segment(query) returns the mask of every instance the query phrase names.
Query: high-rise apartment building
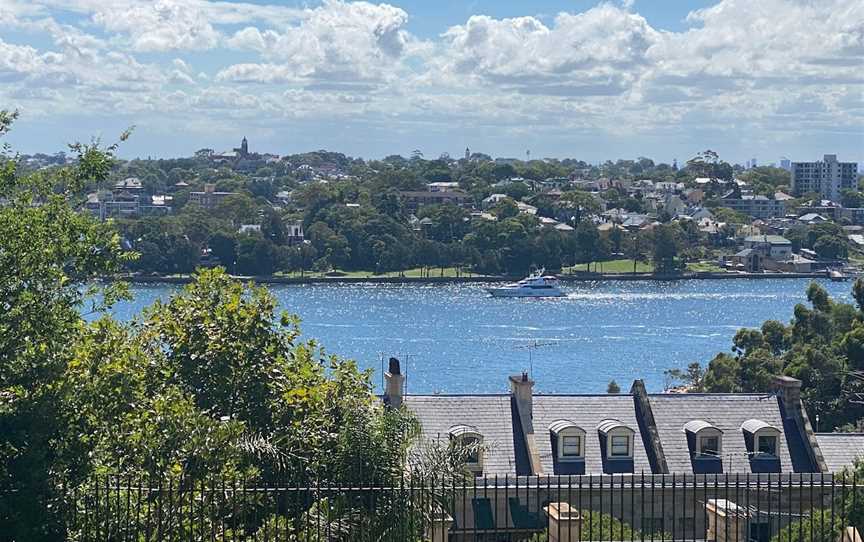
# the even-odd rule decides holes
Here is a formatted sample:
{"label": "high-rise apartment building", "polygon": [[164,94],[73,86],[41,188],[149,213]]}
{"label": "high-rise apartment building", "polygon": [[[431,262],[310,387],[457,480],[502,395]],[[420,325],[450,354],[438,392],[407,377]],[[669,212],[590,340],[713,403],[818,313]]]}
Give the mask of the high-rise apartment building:
{"label": "high-rise apartment building", "polygon": [[841,190],[849,188],[857,188],[857,162],[838,162],[836,155],[825,154],[822,161],[810,162],[792,162],[792,191],[797,197],[809,193],[819,193],[823,198],[835,201],[839,201]]}

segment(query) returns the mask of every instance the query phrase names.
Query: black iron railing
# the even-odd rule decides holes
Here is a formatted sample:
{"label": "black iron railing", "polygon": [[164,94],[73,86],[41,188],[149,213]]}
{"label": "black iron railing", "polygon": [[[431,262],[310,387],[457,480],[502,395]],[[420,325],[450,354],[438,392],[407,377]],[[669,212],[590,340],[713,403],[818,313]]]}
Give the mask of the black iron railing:
{"label": "black iron railing", "polygon": [[[142,480],[121,476],[104,476],[41,500],[24,489],[0,491],[0,540],[24,540],[8,533],[28,532],[21,522],[56,521],[58,540],[143,542],[168,540],[187,541],[404,541],[595,540],[599,541],[702,540],[781,542],[856,542],[850,528],[860,528],[864,509],[864,491],[855,475],[787,474],[713,475],[623,475],[504,477],[500,476],[459,479],[419,479],[407,475],[385,483],[347,484],[316,482],[300,484],[254,484],[240,480],[197,481],[180,479]],[[43,515],[21,514],[21,510],[35,510],[44,505]]]}

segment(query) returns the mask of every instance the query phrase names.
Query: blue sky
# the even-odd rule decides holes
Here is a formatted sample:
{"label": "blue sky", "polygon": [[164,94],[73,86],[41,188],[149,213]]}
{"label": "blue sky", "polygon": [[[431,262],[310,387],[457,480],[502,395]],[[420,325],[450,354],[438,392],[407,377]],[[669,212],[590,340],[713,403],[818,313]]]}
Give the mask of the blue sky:
{"label": "blue sky", "polygon": [[663,161],[684,160],[710,147],[732,162],[814,159],[831,152],[846,160],[864,161],[864,3],[856,0],[540,1],[397,1],[386,3],[327,0],[320,2],[169,0],[0,0],[0,107],[18,108],[22,116],[8,140],[20,152],[56,152],[72,141],[101,137],[108,142],[129,125],[136,125],[134,136],[120,149],[123,156],[181,156],[201,148],[230,149],[246,135],[253,150],[285,154],[324,148],[366,158],[421,149],[426,156],[462,153],[466,147],[498,156],[573,157],[591,161],[646,156]]}

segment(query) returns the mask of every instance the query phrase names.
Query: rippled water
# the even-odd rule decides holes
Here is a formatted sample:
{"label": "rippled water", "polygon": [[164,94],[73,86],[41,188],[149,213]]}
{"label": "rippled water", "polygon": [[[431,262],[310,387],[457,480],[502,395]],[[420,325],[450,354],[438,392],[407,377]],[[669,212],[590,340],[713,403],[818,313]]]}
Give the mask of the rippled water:
{"label": "rippled water", "polygon": [[[806,301],[807,280],[738,280],[663,282],[603,282],[566,285],[567,297],[552,299],[504,299],[488,297],[482,284],[417,285],[376,284],[271,286],[284,309],[300,314],[304,336],[317,339],[331,352],[356,359],[363,368],[374,368],[379,386],[381,357],[399,356],[407,368],[409,393],[445,392],[456,393],[506,391],[508,375],[529,368],[529,351],[523,347],[533,341],[549,344],[533,351],[533,374],[540,392],[603,392],[611,378],[626,389],[634,378],[643,378],[651,390],[663,389],[663,370],[696,361],[707,362],[716,352],[730,349],[732,335],[741,327],[756,326],[771,318],[789,322],[794,304]],[[134,287],[135,301],[117,307],[116,315],[128,319],[158,297],[168,296],[173,287],[143,287]],[[822,282],[832,295],[849,301],[851,284]]]}

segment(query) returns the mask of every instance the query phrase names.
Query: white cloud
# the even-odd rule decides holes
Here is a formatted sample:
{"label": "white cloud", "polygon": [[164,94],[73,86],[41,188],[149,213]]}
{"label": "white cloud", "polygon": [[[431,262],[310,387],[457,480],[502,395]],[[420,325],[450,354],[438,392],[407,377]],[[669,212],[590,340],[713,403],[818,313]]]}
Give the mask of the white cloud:
{"label": "white cloud", "polygon": [[660,34],[651,27],[644,18],[609,4],[604,4],[582,13],[576,14],[560,13],[550,28],[534,17],[496,19],[486,16],[472,16],[466,24],[452,27],[443,36],[445,44],[439,67],[442,76],[451,79],[468,78],[477,83],[514,89],[524,93],[564,96],[620,94],[645,72],[648,64],[647,52],[660,38]]}
{"label": "white cloud", "polygon": [[271,82],[327,80],[331,81],[382,80],[392,76],[398,70],[412,39],[404,29],[409,15],[404,10],[385,4],[374,4],[363,2],[345,2],[338,0],[326,0],[321,6],[304,12],[298,24],[276,29],[242,28],[225,41],[228,47],[259,53],[267,63],[244,63],[225,68],[216,76],[220,80]]}
{"label": "white cloud", "polygon": [[[520,136],[542,128],[543,133],[664,133],[739,127],[762,135],[799,130],[854,129],[864,124],[864,4],[858,0],[719,0],[714,6],[688,14],[684,32],[653,29],[632,0],[607,1],[581,13],[560,13],[552,18],[474,16],[426,41],[409,33],[409,12],[389,4],[332,0],[304,8],[203,0],[0,0],[0,28],[15,28],[16,41],[0,41],[0,98],[51,114],[78,111],[141,112],[204,123],[198,116],[242,118],[247,123],[272,125],[274,119],[352,116],[356,120],[405,130],[481,126]],[[19,36],[29,34],[46,36],[49,46],[27,46]]]}
{"label": "white cloud", "polygon": [[29,46],[21,46],[7,43],[0,39],[0,80],[5,81],[18,80],[26,77],[30,74],[37,73],[50,63],[45,55],[41,54],[35,49]]}
{"label": "white cloud", "polygon": [[807,79],[812,82],[848,73],[848,67],[861,66],[864,55],[864,3],[847,0],[822,0],[818,2],[799,0],[763,0],[756,3],[744,0],[725,0],[710,8],[691,12],[686,19],[697,27],[678,34],[668,33],[662,43],[651,52],[662,73],[674,76],[704,75],[753,80],[774,77]]}
{"label": "white cloud", "polygon": [[204,50],[213,48],[218,44],[219,34],[208,19],[205,12],[179,0],[158,0],[152,3],[130,6],[126,9],[100,9],[93,14],[94,22],[104,27],[107,32],[127,34],[131,41],[132,48],[137,51]]}
{"label": "white cloud", "polygon": [[[296,20],[302,14],[302,10],[276,5],[263,5],[239,2],[200,0],[114,0],[107,2],[100,0],[31,0],[27,14],[20,7],[16,10],[24,15],[56,11],[69,12],[89,17],[91,21],[108,33],[123,37],[134,51],[207,50],[218,46],[223,36],[218,26],[263,22],[269,24],[283,24]],[[0,14],[5,2],[18,7],[20,0],[0,0]]]}
{"label": "white cloud", "polygon": [[173,83],[178,84],[193,85],[197,82],[188,74],[180,70],[172,70],[169,75],[169,80]]}

